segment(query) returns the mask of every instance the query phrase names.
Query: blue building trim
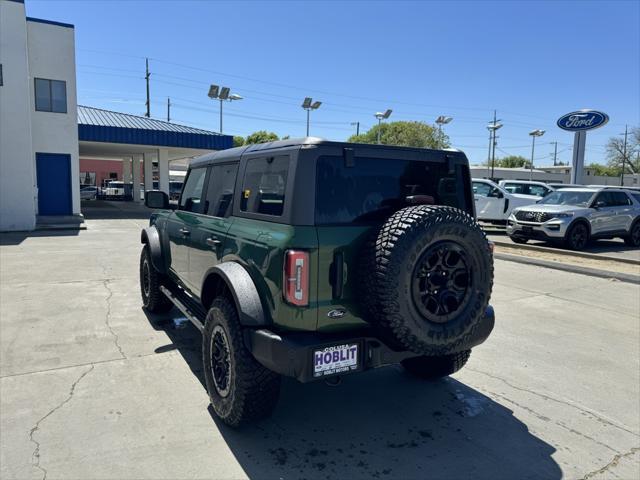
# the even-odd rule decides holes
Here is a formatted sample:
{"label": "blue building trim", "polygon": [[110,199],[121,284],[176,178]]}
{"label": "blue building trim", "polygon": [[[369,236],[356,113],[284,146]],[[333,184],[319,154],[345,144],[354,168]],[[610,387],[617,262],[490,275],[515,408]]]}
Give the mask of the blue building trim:
{"label": "blue building trim", "polygon": [[26,17],[26,21],[38,23],[48,24],[62,27],[74,29],[74,25],[60,22],[42,19],[31,17]]}
{"label": "blue building trim", "polygon": [[142,129],[94,125],[78,124],[79,141],[85,141],[142,145],[151,145],[161,147],[174,147],[213,150],[221,150],[233,147],[233,137],[228,135],[212,134],[204,134]]}

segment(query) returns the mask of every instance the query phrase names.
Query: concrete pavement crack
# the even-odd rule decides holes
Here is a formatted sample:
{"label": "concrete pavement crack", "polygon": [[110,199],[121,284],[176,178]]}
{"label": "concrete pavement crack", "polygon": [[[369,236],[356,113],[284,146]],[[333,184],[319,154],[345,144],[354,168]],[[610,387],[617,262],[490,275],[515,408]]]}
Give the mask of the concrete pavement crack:
{"label": "concrete pavement crack", "polygon": [[616,454],[613,458],[608,464],[601,468],[595,471],[589,473],[584,476],[581,480],[587,480],[599,474],[605,473],[607,471],[611,468],[617,466],[619,462],[622,458],[628,457],[640,452],[640,448],[636,447],[627,452],[623,454]]}
{"label": "concrete pavement crack", "polygon": [[584,413],[591,415],[599,421],[610,426],[620,429],[636,437],[640,437],[639,434],[628,429],[624,426],[620,425],[609,419],[605,418],[593,411],[569,401],[552,397],[529,389],[517,386],[502,378],[483,371],[467,367],[466,370],[472,371],[484,375],[502,382],[511,388],[538,396],[538,397],[568,406]]}
{"label": "concrete pavement crack", "polygon": [[127,358],[122,349],[119,343],[119,338],[110,323],[111,311],[111,299],[113,296],[113,292],[109,285],[110,280],[104,280],[103,285],[108,292],[108,295],[106,299],[107,306],[107,310],[105,318],[105,324],[114,338],[114,343],[123,359]]}
{"label": "concrete pavement crack", "polygon": [[40,465],[40,450],[41,444],[34,437],[35,433],[39,430],[41,423],[69,402],[73,397],[76,387],[83,378],[94,369],[94,365],[92,364],[89,369],[82,373],[77,380],[75,380],[71,386],[68,396],[60,403],[37,421],[30,431],[29,436],[30,441],[36,446],[32,454],[32,466],[40,470],[43,474],[42,480],[46,480],[47,476],[47,470]]}

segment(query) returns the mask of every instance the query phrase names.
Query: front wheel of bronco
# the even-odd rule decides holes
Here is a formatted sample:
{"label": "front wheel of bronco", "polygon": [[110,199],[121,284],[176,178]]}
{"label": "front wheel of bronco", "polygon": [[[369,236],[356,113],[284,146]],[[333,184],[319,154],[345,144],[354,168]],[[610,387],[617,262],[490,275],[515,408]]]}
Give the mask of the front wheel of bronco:
{"label": "front wheel of bronco", "polygon": [[427,356],[423,356],[406,359],[401,362],[402,366],[411,374],[419,378],[429,380],[433,380],[450,375],[460,370],[467,362],[470,356],[471,350],[466,350],[461,352],[449,355],[431,357]]}
{"label": "front wheel of bronco", "polygon": [[217,416],[226,424],[235,427],[270,415],[278,400],[280,385],[280,376],[260,365],[246,348],[243,339],[242,331],[235,306],[227,297],[218,297],[213,302],[206,318],[202,349],[205,380],[212,407]]}
{"label": "front wheel of bronco", "polygon": [[141,295],[144,308],[153,313],[167,313],[173,306],[170,300],[160,291],[160,287],[165,278],[161,273],[156,270],[151,261],[151,256],[149,246],[145,245],[142,250],[140,260],[140,281]]}

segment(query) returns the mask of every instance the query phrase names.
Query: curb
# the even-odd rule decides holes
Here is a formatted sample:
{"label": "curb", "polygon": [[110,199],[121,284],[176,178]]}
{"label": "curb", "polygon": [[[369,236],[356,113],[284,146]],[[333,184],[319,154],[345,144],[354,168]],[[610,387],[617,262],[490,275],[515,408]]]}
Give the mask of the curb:
{"label": "curb", "polygon": [[494,259],[537,266],[596,277],[608,279],[615,279],[624,282],[640,285],[640,275],[629,274],[573,265],[566,264],[516,255],[498,253],[494,253]]}
{"label": "curb", "polygon": [[509,242],[492,240],[496,246],[504,247],[514,249],[518,249],[543,252],[571,256],[581,258],[585,258],[598,261],[616,262],[634,265],[640,265],[640,260],[626,258],[622,258],[596,254],[583,252],[579,252],[557,248],[553,248],[536,245],[520,244],[516,244]]}

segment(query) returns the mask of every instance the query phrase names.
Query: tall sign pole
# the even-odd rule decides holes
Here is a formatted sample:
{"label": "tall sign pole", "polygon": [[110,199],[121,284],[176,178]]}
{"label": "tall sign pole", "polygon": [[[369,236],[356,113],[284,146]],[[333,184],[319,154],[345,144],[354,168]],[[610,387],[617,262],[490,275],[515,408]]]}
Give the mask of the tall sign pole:
{"label": "tall sign pole", "polygon": [[606,124],[609,119],[608,115],[600,111],[584,109],[563,115],[557,122],[558,127],[567,131],[574,132],[574,139],[572,163],[571,176],[570,182],[574,184],[582,184],[583,180],[584,159],[585,155],[586,135],[586,131],[598,128]]}

